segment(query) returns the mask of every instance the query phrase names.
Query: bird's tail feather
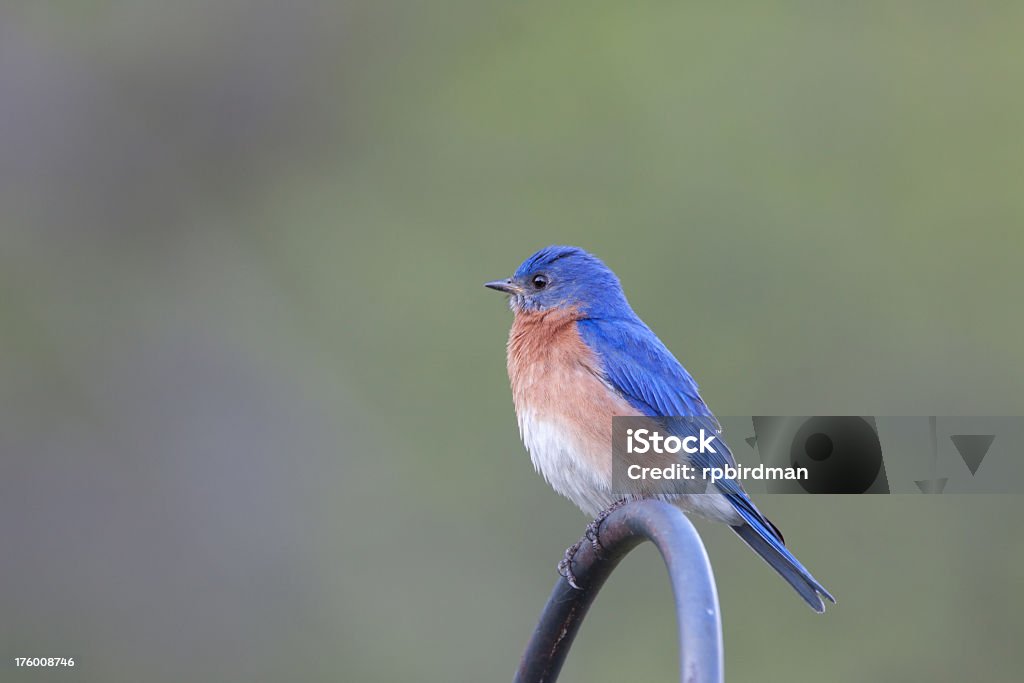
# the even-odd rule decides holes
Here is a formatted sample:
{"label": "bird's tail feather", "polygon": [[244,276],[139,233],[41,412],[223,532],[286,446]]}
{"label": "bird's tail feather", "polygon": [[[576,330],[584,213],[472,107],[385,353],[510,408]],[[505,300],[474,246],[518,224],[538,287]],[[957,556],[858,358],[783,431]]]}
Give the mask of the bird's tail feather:
{"label": "bird's tail feather", "polygon": [[753,509],[745,509],[745,506],[737,506],[737,510],[747,523],[731,527],[744,542],[759,555],[778,573],[785,579],[816,612],[824,612],[823,597],[835,604],[835,599],[786,548],[783,544],[779,535],[766,525],[767,520]]}

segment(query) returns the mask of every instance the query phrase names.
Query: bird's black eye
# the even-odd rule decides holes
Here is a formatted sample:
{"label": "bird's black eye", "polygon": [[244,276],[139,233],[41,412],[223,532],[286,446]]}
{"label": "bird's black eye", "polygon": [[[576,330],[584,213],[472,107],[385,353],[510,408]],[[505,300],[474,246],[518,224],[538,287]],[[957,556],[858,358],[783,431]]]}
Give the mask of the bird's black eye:
{"label": "bird's black eye", "polygon": [[534,276],[532,280],[533,287],[537,290],[544,289],[548,284],[548,277],[542,274]]}

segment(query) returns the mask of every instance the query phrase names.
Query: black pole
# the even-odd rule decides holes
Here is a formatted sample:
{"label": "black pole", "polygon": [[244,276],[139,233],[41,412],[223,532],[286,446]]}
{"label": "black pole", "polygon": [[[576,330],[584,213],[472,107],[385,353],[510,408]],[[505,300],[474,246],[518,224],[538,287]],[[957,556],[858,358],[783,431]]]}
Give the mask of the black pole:
{"label": "black pole", "polygon": [[523,655],[514,679],[515,683],[550,683],[556,680],[574,639],[587,612],[602,586],[623,557],[644,540],[650,540],[655,544],[667,566],[673,590],[678,627],[680,680],[689,683],[719,683],[723,681],[723,644],[718,600],[711,567],[704,547],[694,527],[679,508],[661,501],[645,500],[628,504],[611,513],[601,525],[599,537],[602,548],[599,556],[587,541],[582,544],[573,564],[573,573],[582,590],[572,588],[564,578],[558,579]]}

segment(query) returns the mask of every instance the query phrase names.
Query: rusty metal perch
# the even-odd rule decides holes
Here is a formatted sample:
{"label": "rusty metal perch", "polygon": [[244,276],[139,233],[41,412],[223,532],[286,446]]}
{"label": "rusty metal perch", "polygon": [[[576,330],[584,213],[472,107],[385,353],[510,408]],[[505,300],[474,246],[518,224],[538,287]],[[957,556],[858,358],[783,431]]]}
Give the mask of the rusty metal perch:
{"label": "rusty metal perch", "polygon": [[631,503],[612,512],[601,525],[599,535],[602,551],[598,553],[585,541],[574,558],[573,571],[581,590],[573,589],[563,577],[557,581],[523,655],[514,679],[515,683],[551,683],[556,680],[574,639],[590,606],[604,583],[624,556],[646,539],[655,544],[667,566],[673,591],[678,627],[680,681],[687,683],[719,683],[723,681],[723,643],[718,600],[711,567],[704,547],[693,525],[677,507],[661,501],[646,500]]}

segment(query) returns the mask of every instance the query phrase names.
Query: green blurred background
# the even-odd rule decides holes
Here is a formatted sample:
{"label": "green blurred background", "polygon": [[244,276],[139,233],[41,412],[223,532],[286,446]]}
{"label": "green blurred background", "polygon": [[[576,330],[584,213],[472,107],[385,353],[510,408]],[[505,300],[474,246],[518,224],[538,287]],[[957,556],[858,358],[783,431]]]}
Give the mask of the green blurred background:
{"label": "green blurred background", "polygon": [[[635,308],[700,381],[705,398],[719,414],[1023,414],[1024,45],[1021,3],[913,3],[433,2],[134,2],[6,3],[0,6],[0,505],[0,681],[485,681],[509,679],[555,577],[554,564],[588,521],[535,475],[518,438],[503,364],[510,312],[481,282],[508,275],[525,256],[546,243],[578,243],[601,256],[619,273]],[[720,590],[730,681],[1019,681],[1024,552],[1017,497],[977,496],[764,497],[758,502],[840,605],[818,617],[727,530],[701,524]],[[654,549],[645,545],[616,571],[585,624],[562,681],[676,680],[670,589]],[[15,656],[75,656],[74,671],[15,669]]]}

